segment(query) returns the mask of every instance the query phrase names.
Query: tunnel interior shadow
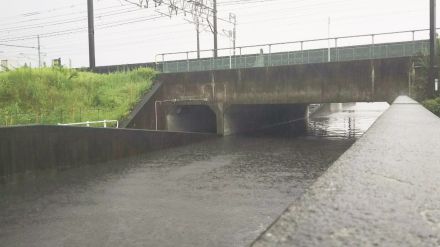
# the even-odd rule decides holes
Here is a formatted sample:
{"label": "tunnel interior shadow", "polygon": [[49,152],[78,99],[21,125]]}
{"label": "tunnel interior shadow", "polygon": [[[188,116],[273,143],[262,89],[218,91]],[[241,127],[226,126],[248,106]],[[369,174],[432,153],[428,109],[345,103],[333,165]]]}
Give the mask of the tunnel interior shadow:
{"label": "tunnel interior shadow", "polygon": [[167,130],[170,131],[196,132],[209,133],[217,133],[216,114],[206,105],[174,105],[169,108],[166,116]]}

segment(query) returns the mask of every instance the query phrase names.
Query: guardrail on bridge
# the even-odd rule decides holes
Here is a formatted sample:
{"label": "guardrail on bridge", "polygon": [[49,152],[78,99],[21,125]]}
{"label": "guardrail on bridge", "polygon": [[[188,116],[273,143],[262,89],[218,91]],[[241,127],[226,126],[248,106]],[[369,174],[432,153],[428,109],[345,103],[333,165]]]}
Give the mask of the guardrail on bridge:
{"label": "guardrail on bridge", "polygon": [[[429,31],[428,29],[416,30],[349,36],[327,38],[308,40],[277,43],[266,44],[219,49],[219,53],[223,53],[224,56],[215,58],[209,57],[213,50],[201,50],[206,56],[199,59],[193,58],[197,53],[197,51],[190,51],[169,53],[165,53],[156,55],[156,69],[164,73],[186,72],[260,67],[302,64],[346,61],[414,56],[429,52],[429,42],[423,34]],[[347,40],[351,40],[348,46],[340,46],[341,42]],[[259,53],[247,53],[245,52],[254,49],[260,49]],[[388,42],[377,43],[378,37],[390,41]],[[181,59],[175,60],[167,61],[167,57],[176,57]],[[304,49],[307,45],[310,49]],[[364,40],[369,38],[369,42]],[[292,46],[297,47],[292,50]],[[162,61],[157,61],[159,57]],[[268,52],[264,53],[265,48]],[[333,42],[333,46],[329,45]]]}

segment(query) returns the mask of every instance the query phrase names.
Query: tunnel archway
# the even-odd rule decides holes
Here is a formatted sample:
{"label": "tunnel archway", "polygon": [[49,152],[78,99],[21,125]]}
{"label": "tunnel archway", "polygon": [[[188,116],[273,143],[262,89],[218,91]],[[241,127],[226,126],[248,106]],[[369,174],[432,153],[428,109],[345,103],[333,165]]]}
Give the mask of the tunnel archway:
{"label": "tunnel archway", "polygon": [[209,133],[217,133],[216,115],[209,106],[205,105],[174,105],[169,108],[166,117],[166,127],[168,131],[198,132]]}
{"label": "tunnel archway", "polygon": [[[232,105],[227,108],[224,113],[224,135],[250,133],[259,131],[263,131],[276,126],[292,123],[298,120],[302,121],[306,118],[308,106],[305,104],[255,104],[251,105]],[[294,127],[304,129],[303,123]]]}

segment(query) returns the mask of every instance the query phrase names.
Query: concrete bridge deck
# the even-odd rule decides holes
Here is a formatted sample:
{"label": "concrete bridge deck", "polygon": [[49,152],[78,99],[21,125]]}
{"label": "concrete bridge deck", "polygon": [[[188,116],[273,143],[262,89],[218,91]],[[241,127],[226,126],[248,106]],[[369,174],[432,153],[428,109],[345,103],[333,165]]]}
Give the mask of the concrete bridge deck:
{"label": "concrete bridge deck", "polygon": [[156,79],[156,85],[149,95],[140,103],[122,126],[131,128],[199,132],[210,132],[225,135],[284,122],[303,117],[308,104],[315,103],[372,102],[391,102],[399,95],[408,94],[415,77],[414,63],[411,57],[381,59],[293,65],[223,70],[160,74]]}
{"label": "concrete bridge deck", "polygon": [[377,121],[362,138],[358,141],[334,163],[330,169],[313,185],[300,201],[291,205],[276,222],[254,243],[252,247],[283,246],[436,246],[440,244],[440,119],[414,101],[406,97],[399,97],[391,107]]}

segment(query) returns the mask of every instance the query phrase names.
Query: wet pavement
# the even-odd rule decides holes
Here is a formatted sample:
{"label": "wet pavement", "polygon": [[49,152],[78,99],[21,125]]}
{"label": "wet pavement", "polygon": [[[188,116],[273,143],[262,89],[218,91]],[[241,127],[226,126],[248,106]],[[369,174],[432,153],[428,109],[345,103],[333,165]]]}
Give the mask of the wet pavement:
{"label": "wet pavement", "polygon": [[[100,165],[60,171],[47,172],[30,181],[0,186],[0,246],[247,246],[263,232],[293,201],[297,200],[316,179],[325,172],[329,165],[354,143],[386,108],[386,105],[372,104],[354,104],[319,110],[306,122],[297,121],[288,126],[281,126],[253,135],[220,138],[192,145],[155,152],[144,156]],[[298,126],[303,126],[302,131],[298,131]]]}

